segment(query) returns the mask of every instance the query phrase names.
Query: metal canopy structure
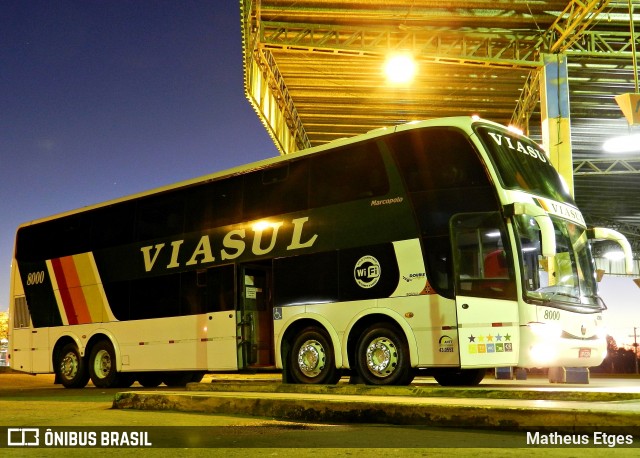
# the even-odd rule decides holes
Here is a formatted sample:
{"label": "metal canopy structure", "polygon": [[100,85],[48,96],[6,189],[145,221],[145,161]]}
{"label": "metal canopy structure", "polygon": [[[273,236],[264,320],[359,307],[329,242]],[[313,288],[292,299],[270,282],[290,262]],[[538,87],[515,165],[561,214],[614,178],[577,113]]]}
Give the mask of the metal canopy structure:
{"label": "metal canopy structure", "polygon": [[[475,114],[496,122],[521,126],[534,139],[540,140],[539,82],[543,54],[564,53],[568,59],[575,198],[589,223],[615,228],[629,237],[637,257],[640,250],[640,154],[614,155],[602,152],[605,139],[637,130],[629,126],[614,98],[618,94],[635,92],[630,8],[640,7],[640,0],[464,0],[241,0],[246,94],[282,154],[387,126],[437,117]],[[410,53],[418,63],[417,75],[410,84],[396,85],[387,82],[383,68],[389,54]],[[634,39],[640,49],[639,32]],[[640,12],[635,15],[635,22],[640,22]]]}

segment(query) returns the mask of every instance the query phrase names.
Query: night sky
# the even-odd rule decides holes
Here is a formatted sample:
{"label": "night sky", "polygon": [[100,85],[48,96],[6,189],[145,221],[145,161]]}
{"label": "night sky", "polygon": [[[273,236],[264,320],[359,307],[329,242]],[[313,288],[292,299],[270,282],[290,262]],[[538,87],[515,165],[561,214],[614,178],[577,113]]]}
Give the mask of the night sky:
{"label": "night sky", "polygon": [[192,178],[279,154],[243,93],[240,0],[213,1],[209,0],[76,0],[6,0],[0,7],[0,311],[8,310],[10,265],[16,228],[24,222]]}

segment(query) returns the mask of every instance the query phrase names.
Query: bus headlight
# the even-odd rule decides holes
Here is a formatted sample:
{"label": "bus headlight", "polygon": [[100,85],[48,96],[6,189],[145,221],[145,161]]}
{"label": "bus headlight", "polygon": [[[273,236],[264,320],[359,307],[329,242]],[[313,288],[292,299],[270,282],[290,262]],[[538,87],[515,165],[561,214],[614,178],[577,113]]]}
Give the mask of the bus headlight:
{"label": "bus headlight", "polygon": [[530,346],[530,355],[533,361],[534,361],[542,367],[547,365],[556,359],[557,355],[557,346],[547,343],[538,343]]}
{"label": "bus headlight", "polygon": [[532,344],[529,348],[530,358],[541,367],[547,366],[557,358],[558,354],[558,344],[562,331],[561,327],[555,324],[532,322],[527,325],[528,328],[535,337]]}
{"label": "bus headlight", "polygon": [[547,323],[532,322],[527,325],[528,327],[536,337],[542,340],[553,340],[557,339],[562,335],[562,329],[559,325]]}

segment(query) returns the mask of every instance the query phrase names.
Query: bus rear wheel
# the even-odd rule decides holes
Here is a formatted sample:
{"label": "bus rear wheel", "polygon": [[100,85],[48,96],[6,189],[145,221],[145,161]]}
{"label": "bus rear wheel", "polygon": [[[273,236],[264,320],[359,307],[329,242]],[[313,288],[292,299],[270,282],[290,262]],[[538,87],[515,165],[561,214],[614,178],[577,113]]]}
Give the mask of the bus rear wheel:
{"label": "bus rear wheel", "polygon": [[324,330],[318,327],[311,326],[304,329],[295,336],[289,357],[289,372],[294,383],[315,384],[334,384],[338,382],[340,378],[340,372],[336,369],[333,348],[330,338]]}
{"label": "bus rear wheel", "polygon": [[357,345],[356,356],[356,365],[359,374],[366,384],[373,385],[408,385],[414,377],[414,373],[410,366],[409,354],[405,340],[395,326],[387,323],[380,323],[370,327],[364,332]]}
{"label": "bus rear wheel", "polygon": [[[99,388],[105,388],[118,387],[119,377],[116,368],[116,363],[115,352],[112,344],[106,340],[102,340],[95,344],[91,351],[89,359],[89,372],[92,383]],[[133,383],[133,377],[131,377],[131,383]],[[124,381],[125,376],[121,377]]]}
{"label": "bus rear wheel", "polygon": [[476,386],[482,381],[486,373],[486,369],[440,369],[433,374],[433,376],[438,383],[442,386]]}
{"label": "bus rear wheel", "polygon": [[138,383],[144,387],[149,388],[154,388],[159,386],[162,382],[162,373],[156,372],[145,372],[143,373],[139,373],[137,379]]}
{"label": "bus rear wheel", "polygon": [[62,385],[66,388],[82,388],[89,382],[89,374],[87,370],[85,361],[80,354],[79,350],[74,343],[67,343],[58,354],[56,362],[56,371]]}

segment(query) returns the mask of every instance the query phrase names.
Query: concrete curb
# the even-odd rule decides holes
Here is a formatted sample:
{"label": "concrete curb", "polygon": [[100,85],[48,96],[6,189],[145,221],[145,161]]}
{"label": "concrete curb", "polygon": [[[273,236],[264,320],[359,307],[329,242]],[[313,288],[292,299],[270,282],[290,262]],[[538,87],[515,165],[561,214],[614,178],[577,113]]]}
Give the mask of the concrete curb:
{"label": "concrete curb", "polygon": [[618,428],[640,427],[640,402],[633,402],[628,408],[610,411],[608,402],[584,407],[583,403],[553,402],[543,407],[532,406],[532,401],[496,401],[487,405],[487,400],[473,400],[395,397],[391,398],[351,395],[329,395],[284,393],[267,395],[263,393],[163,392],[142,393],[138,392],[116,393],[112,407],[121,409],[164,410],[218,414],[246,415],[304,422],[355,423],[414,425],[519,431],[545,431],[570,434],[582,428],[615,432]]}
{"label": "concrete curb", "polygon": [[371,386],[359,384],[317,385],[289,384],[253,382],[235,383],[231,382],[216,382],[212,383],[189,383],[186,388],[189,392],[236,392],[275,393],[293,393],[331,395],[388,396],[401,396],[435,398],[449,397],[462,398],[495,399],[544,400],[591,402],[604,402],[640,400],[640,393],[626,392],[582,391],[576,391],[569,389],[554,391],[530,389],[481,388],[471,387],[458,388],[433,386]]}

